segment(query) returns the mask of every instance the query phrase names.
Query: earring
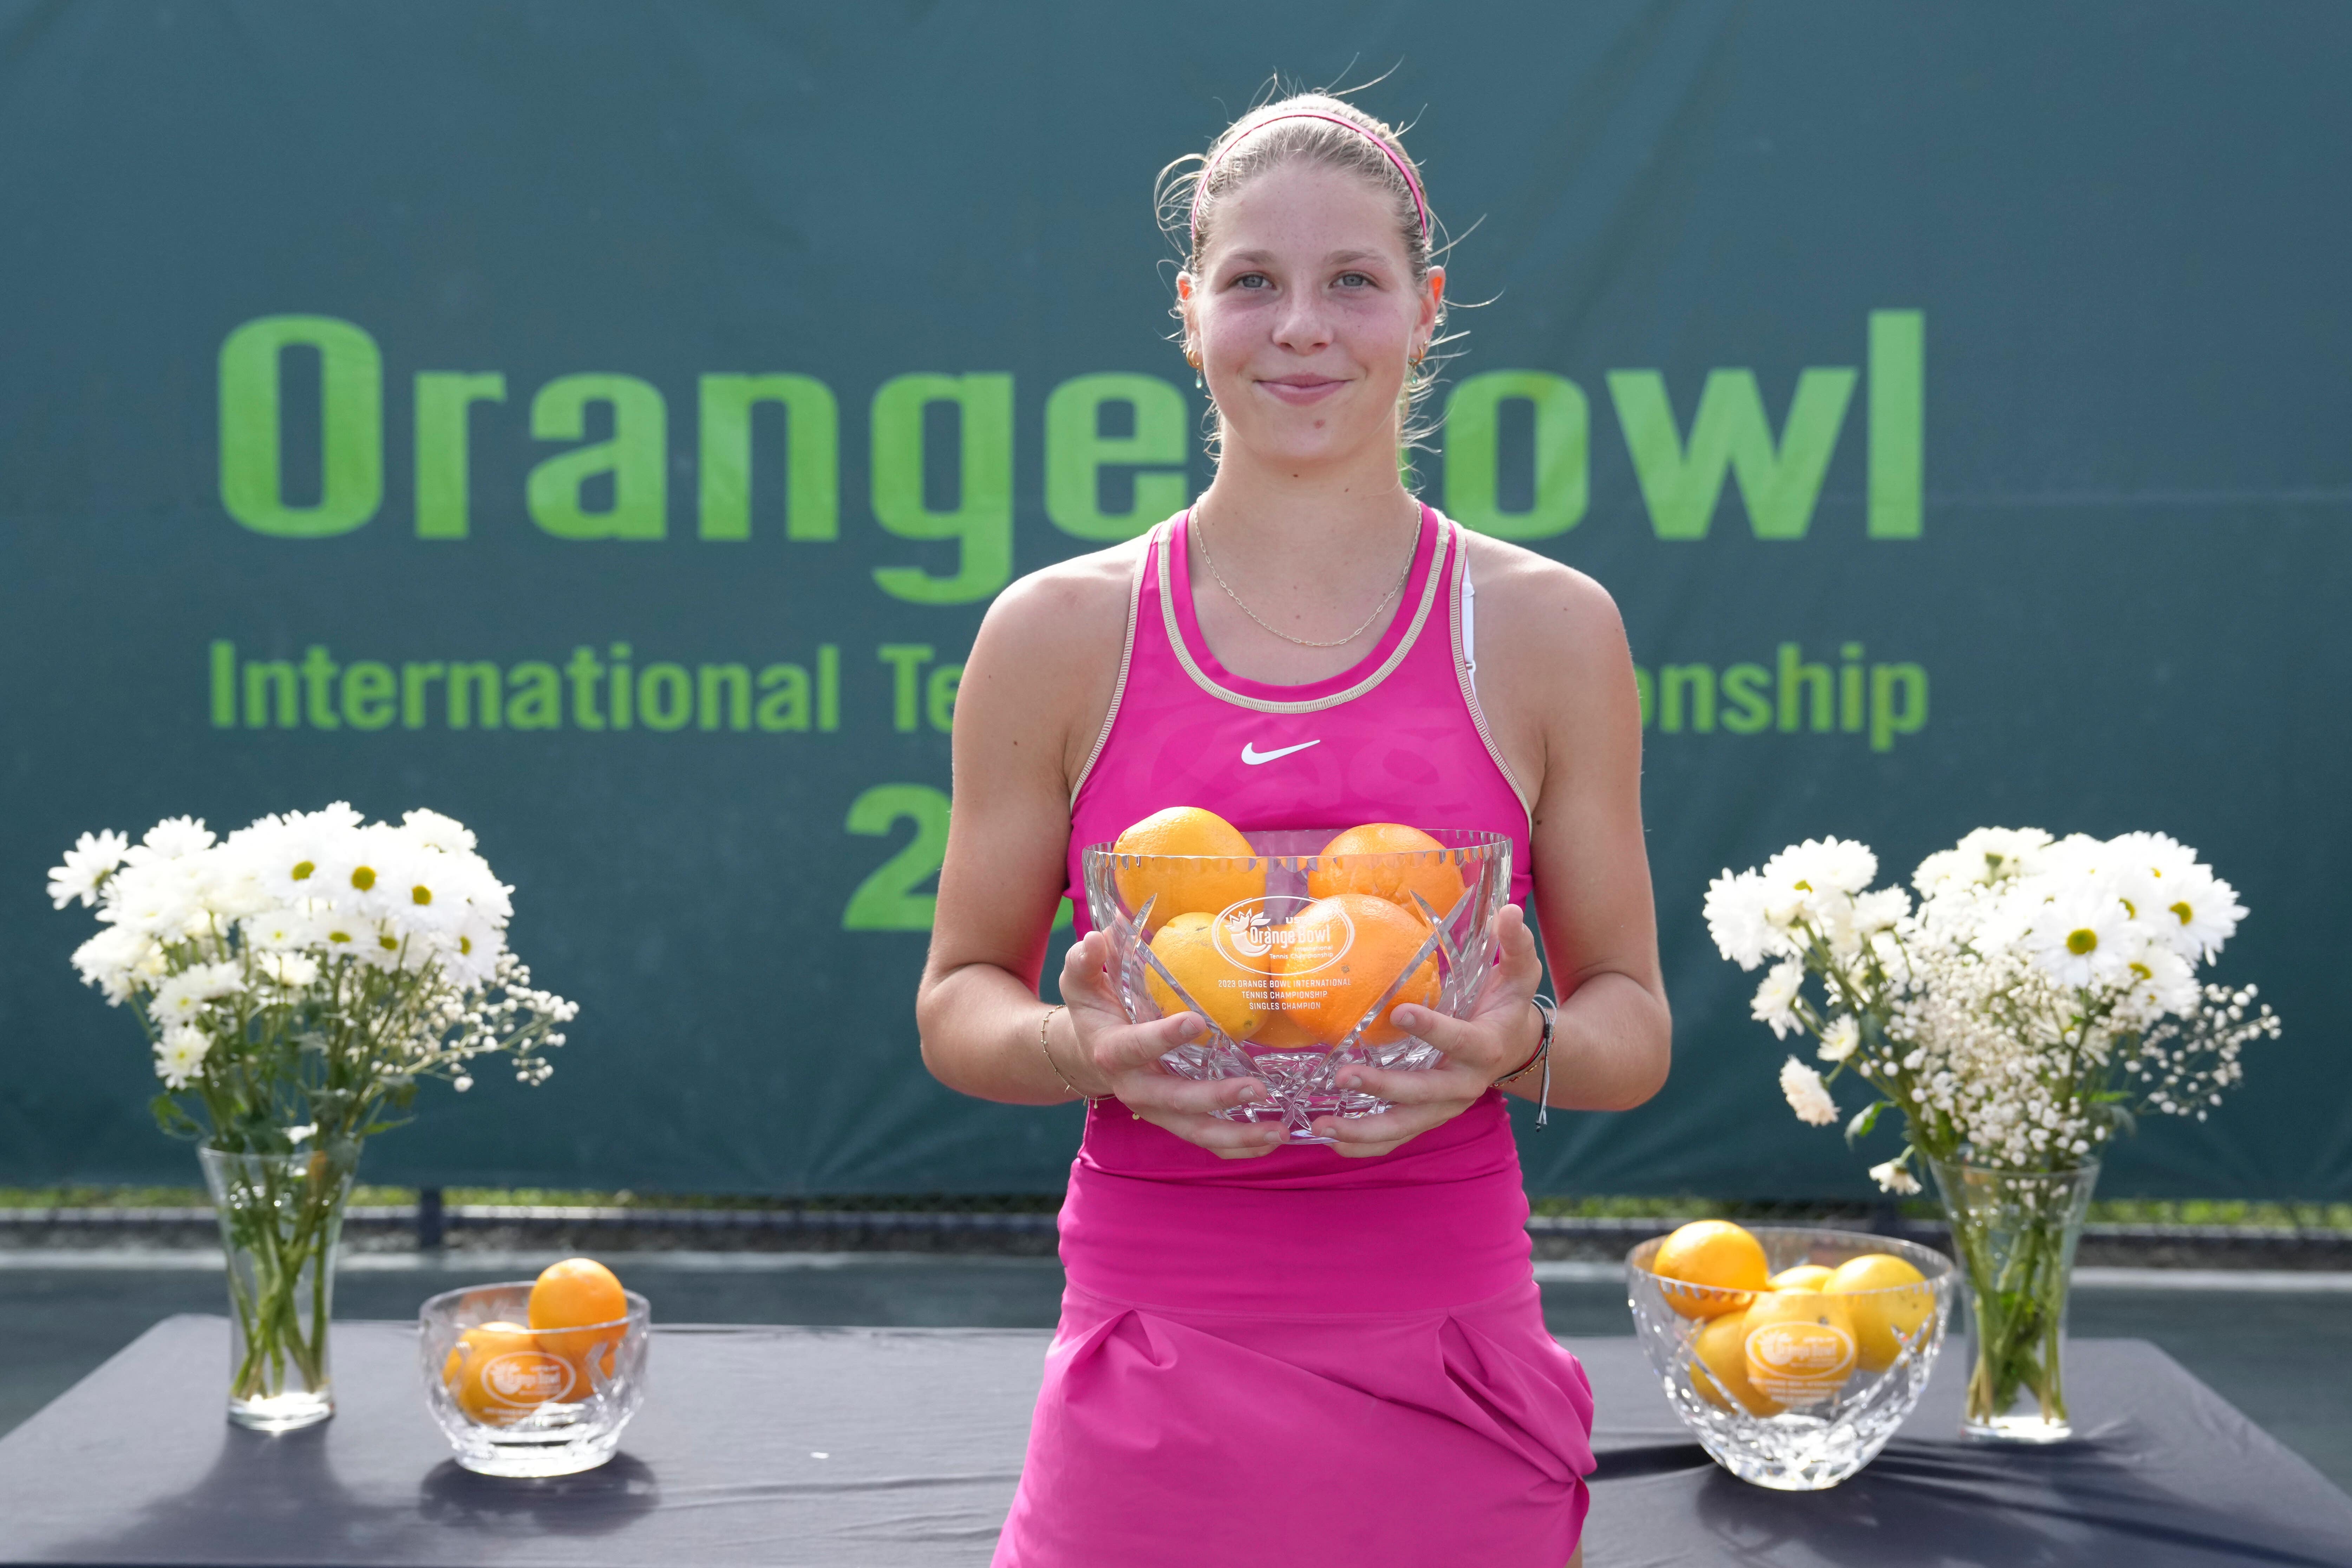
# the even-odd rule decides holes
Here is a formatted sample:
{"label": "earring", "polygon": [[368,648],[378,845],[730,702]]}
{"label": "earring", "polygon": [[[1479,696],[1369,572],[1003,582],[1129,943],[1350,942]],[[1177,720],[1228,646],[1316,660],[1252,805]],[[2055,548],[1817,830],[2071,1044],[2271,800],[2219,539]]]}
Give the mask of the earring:
{"label": "earring", "polygon": [[1195,383],[1196,390],[1205,390],[1204,377],[1202,374],[1202,361],[1197,351],[1188,344],[1183,353],[1184,361],[1196,371]]}

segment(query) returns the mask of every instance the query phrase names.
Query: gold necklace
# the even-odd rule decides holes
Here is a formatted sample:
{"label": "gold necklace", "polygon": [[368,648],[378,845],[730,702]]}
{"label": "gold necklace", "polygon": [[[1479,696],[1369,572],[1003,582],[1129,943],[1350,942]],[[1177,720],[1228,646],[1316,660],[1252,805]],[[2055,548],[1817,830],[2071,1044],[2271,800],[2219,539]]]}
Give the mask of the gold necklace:
{"label": "gold necklace", "polygon": [[1195,505],[1191,514],[1202,548],[1203,557],[1219,586],[1244,614],[1260,627],[1294,645],[1313,648],[1340,647],[1362,636],[1402,591],[1418,551],[1421,520],[1418,503],[1413,508],[1412,531],[1398,578],[1359,627],[1340,638],[1329,641],[1318,641],[1295,637],[1268,624],[1249,608],[1222,574],[1211,552],[1203,518]]}

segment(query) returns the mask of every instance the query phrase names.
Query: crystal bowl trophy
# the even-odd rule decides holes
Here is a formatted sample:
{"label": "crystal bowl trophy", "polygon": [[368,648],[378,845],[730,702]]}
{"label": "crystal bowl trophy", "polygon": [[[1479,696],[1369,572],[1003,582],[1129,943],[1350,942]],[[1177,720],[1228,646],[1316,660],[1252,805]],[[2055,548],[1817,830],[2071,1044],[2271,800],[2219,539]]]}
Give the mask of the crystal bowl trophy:
{"label": "crystal bowl trophy", "polygon": [[1863,1469],[1887,1443],[1926,1389],[1953,1301],[1957,1277],[1952,1261],[1923,1246],[1872,1234],[1814,1227],[1757,1226],[1747,1227],[1762,1246],[1773,1274],[1808,1263],[1830,1269],[1864,1255],[1886,1254],[1912,1266],[1923,1280],[1834,1295],[1798,1289],[1738,1291],[1695,1285],[1656,1275],[1651,1268],[1664,1238],[1649,1240],[1632,1249],[1626,1264],[1629,1300],[1639,1338],[1674,1409],[1712,1458],[1740,1479],[1777,1490],[1817,1490],[1833,1487]]}
{"label": "crystal bowl trophy", "polygon": [[426,1403],[463,1468],[491,1476],[544,1478],[577,1473],[606,1463],[646,1394],[651,1311],[646,1297],[625,1290],[626,1315],[608,1322],[541,1331],[526,1327],[532,1283],[522,1281],[451,1290],[428,1299],[420,1310],[420,1362]]}
{"label": "crystal bowl trophy", "polygon": [[1255,1078],[1265,1086],[1262,1100],[1217,1113],[1233,1121],[1283,1123],[1294,1142],[1318,1142],[1309,1128],[1318,1116],[1363,1117],[1389,1110],[1389,1101],[1337,1086],[1345,1067],[1423,1070],[1439,1064],[1443,1054],[1389,1018],[1395,1005],[1410,1002],[1457,1018],[1470,1014],[1495,958],[1492,925],[1509,895],[1509,839],[1492,833],[1442,829],[1426,833],[1436,848],[1325,856],[1339,829],[1247,832],[1250,857],[1122,855],[1107,844],[1088,847],[1083,859],[1092,923],[1111,943],[1110,977],[1129,1019],[1141,1023],[1189,1010],[1208,1022],[1204,1035],[1162,1055],[1167,1069],[1196,1080]]}

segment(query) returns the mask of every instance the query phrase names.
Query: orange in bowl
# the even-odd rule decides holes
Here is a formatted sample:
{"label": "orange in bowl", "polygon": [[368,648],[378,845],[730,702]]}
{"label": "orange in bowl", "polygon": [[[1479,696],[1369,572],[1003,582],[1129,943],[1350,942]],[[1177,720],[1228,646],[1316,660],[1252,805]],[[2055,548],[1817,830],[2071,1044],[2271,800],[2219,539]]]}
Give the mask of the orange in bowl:
{"label": "orange in bowl", "polygon": [[[1274,982],[1284,1017],[1321,1045],[1334,1047],[1395,984],[1429,937],[1432,928],[1419,916],[1383,898],[1345,891],[1311,902],[1292,917]],[[1380,1017],[1365,1026],[1359,1042],[1369,1046],[1391,1045],[1408,1033],[1387,1016],[1400,1004],[1436,1005],[1441,986],[1434,954],[1422,960]]]}
{"label": "orange in bowl", "polygon": [[587,1390],[573,1359],[551,1352],[528,1327],[509,1322],[491,1321],[465,1331],[444,1362],[441,1378],[459,1406],[475,1423],[501,1427],[523,1419],[546,1403],[575,1400],[584,1396]]}
{"label": "orange in bowl", "polygon": [[[1214,931],[1216,916],[1191,910],[1172,917],[1150,942],[1150,951],[1213,1026],[1235,1040],[1248,1040],[1255,1037],[1274,1012],[1267,977],[1238,963],[1218,948]],[[1146,988],[1164,1017],[1185,1009],[1181,997],[1147,965]]]}
{"label": "orange in bowl", "polygon": [[1666,1237],[1651,1263],[1651,1272],[1660,1279],[1663,1294],[1675,1311],[1686,1318],[1713,1318],[1748,1310],[1755,1293],[1769,1290],[1769,1268],[1763,1248],[1753,1235],[1731,1222],[1708,1220],[1685,1225]]}
{"label": "orange in bowl", "polygon": [[589,1359],[601,1352],[601,1370],[609,1375],[613,1365],[613,1349],[625,1335],[628,1306],[623,1286],[608,1268],[589,1258],[575,1258],[555,1263],[541,1273],[530,1292],[528,1309],[529,1322],[545,1351],[572,1361],[583,1374],[582,1391],[586,1393]]}
{"label": "orange in bowl", "polygon": [[1223,818],[1201,807],[1179,806],[1163,809],[1135,823],[1120,834],[1111,847],[1117,856],[1213,858],[1197,867],[1168,862],[1117,865],[1113,881],[1128,909],[1139,911],[1152,900],[1146,934],[1155,933],[1177,915],[1193,912],[1214,915],[1241,900],[1265,896],[1265,872],[1245,837]]}
{"label": "orange in bowl", "polygon": [[1307,873],[1308,894],[1318,900],[1349,892],[1384,899],[1417,914],[1421,910],[1414,895],[1426,901],[1441,921],[1451,912],[1465,889],[1459,868],[1448,862],[1444,846],[1425,832],[1401,824],[1375,823],[1352,827],[1334,837],[1318,856],[1316,867]]}

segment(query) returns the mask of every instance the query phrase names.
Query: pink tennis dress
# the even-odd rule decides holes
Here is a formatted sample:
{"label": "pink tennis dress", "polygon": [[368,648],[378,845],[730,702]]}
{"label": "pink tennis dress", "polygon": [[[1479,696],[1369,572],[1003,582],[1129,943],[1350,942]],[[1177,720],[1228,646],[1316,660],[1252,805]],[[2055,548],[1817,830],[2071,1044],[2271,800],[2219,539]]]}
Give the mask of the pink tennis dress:
{"label": "pink tennis dress", "polygon": [[[1067,1283],[1018,1490],[993,1561],[1002,1568],[1197,1568],[1205,1563],[1348,1564],[1351,1568],[1559,1568],[1576,1548],[1587,1506],[1591,1398],[1581,1367],[1545,1332],[1530,1265],[1521,1173],[1502,1093],[1494,1091],[1460,1116],[1380,1159],[1348,1160],[1320,1146],[1287,1146],[1257,1160],[1224,1162],[1110,1103],[1092,1107],[1059,1222]],[[1086,930],[1081,851],[1169,805],[1204,805],[1244,830],[1386,822],[1508,833],[1516,901],[1528,890],[1528,808],[1487,736],[1470,674],[1466,570],[1459,527],[1427,508],[1400,610],[1376,649],[1349,671],[1305,686],[1275,686],[1231,675],[1207,648],[1193,614],[1183,516],[1156,529],[1132,592],[1126,659],[1112,709],[1073,802],[1068,893]]]}

